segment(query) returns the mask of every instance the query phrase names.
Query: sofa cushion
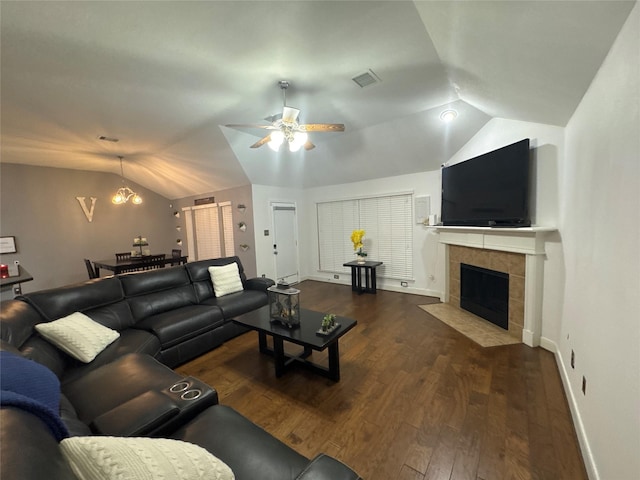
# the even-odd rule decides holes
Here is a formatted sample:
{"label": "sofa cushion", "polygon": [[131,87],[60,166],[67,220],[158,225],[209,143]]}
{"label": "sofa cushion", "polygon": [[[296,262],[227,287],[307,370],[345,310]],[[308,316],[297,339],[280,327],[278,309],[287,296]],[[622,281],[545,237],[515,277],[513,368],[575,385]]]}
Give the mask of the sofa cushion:
{"label": "sofa cushion", "polygon": [[83,283],[30,293],[17,297],[33,306],[43,317],[50,321],[67,316],[77,311],[81,312],[107,305],[123,300],[124,296],[121,284],[117,277],[106,277],[92,280]]}
{"label": "sofa cushion", "polygon": [[2,315],[2,320],[0,323],[0,338],[17,348],[21,347],[33,333],[33,330],[36,324],[42,322],[43,318],[34,307],[23,301],[13,299],[1,302],[0,307],[0,311]]}
{"label": "sofa cushion", "polygon": [[206,409],[193,420],[173,433],[169,437],[200,445],[230,466],[238,480],[293,480],[308,466],[308,460],[228,406],[216,405]]}
{"label": "sofa cushion", "polygon": [[230,294],[222,297],[214,297],[202,302],[203,305],[216,305],[222,312],[226,320],[261,307],[268,304],[268,297],[264,292],[251,290],[243,290],[245,291]]}
{"label": "sofa cushion", "polygon": [[60,382],[54,373],[42,365],[36,362],[10,352],[2,351],[0,355],[0,376],[2,383],[0,393],[0,406],[5,407],[9,406],[27,411],[41,419],[49,428],[52,434],[59,440],[68,436],[68,432],[59,414],[60,398]]}
{"label": "sofa cushion", "polygon": [[172,289],[190,284],[190,279],[183,265],[174,267],[124,274],[118,276],[122,284],[125,296],[128,297],[136,296],[165,290]]}
{"label": "sofa cushion", "polygon": [[223,266],[210,266],[208,269],[211,279],[216,297],[221,297],[233,293],[243,291],[243,285],[239,275],[238,267],[237,263],[233,262]]}
{"label": "sofa cushion", "polygon": [[82,312],[96,322],[114,330],[122,331],[132,326],[135,322],[129,305],[126,300],[122,300],[108,305],[86,310]]}
{"label": "sofa cushion", "polygon": [[70,357],[62,374],[61,381],[64,383],[70,382],[95,369],[112,362],[129,353],[135,353],[146,354],[156,358],[160,356],[161,347],[159,339],[151,333],[146,331],[133,328],[130,328],[120,332],[120,337],[108,346],[88,364],[83,363]]}
{"label": "sofa cushion", "polygon": [[60,380],[63,377],[69,362],[73,360],[70,356],[46,340],[38,335],[33,335],[21,346],[20,351],[23,356],[39,363],[45,366],[55,373]]}
{"label": "sofa cushion", "polygon": [[150,316],[188,306],[198,304],[193,289],[191,285],[188,285],[167,290],[155,292],[128,298],[128,302],[132,312],[137,322]]}
{"label": "sofa cushion", "polygon": [[183,342],[222,325],[224,320],[221,309],[209,306],[197,305],[191,305],[179,308],[150,316],[138,322],[134,328],[145,330],[154,334],[160,341],[161,347],[163,350]]}
{"label": "sofa cushion", "polygon": [[128,354],[110,363],[95,369],[71,381],[62,383],[62,393],[67,397],[74,407],[80,420],[88,425],[96,418],[122,404],[150,390],[160,391],[185,378],[161,363],[147,355],[133,354]]}
{"label": "sofa cushion", "polygon": [[61,441],[61,451],[79,480],[154,480],[160,478],[168,478],[178,480],[234,480],[233,472],[226,464],[201,447],[182,441],[160,438],[131,438],[96,436],[74,437]]}
{"label": "sofa cushion", "polygon": [[118,332],[99,324],[80,312],[76,312],[72,314],[54,321],[41,323],[35,326],[36,330],[49,341],[73,357],[85,363],[92,361],[95,357],[119,336]]}
{"label": "sofa cushion", "polygon": [[49,480],[77,480],[61,453],[58,441],[50,433],[46,424],[37,417],[23,410],[9,407],[0,409],[0,458],[2,462],[1,475],[3,479],[36,480],[44,479]]}
{"label": "sofa cushion", "polygon": [[202,302],[207,299],[215,296],[212,281],[208,269],[211,266],[223,266],[232,263],[237,263],[239,275],[244,287],[246,280],[246,276],[240,259],[236,256],[227,257],[197,261],[186,264],[185,268],[193,285],[198,302]]}

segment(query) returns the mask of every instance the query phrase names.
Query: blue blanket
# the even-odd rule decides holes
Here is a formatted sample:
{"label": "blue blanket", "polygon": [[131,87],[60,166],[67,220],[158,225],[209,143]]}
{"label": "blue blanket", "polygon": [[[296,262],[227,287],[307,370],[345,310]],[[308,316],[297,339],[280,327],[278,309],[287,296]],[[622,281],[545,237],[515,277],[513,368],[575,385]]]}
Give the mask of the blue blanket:
{"label": "blue blanket", "polygon": [[69,436],[67,429],[59,416],[60,384],[55,374],[44,366],[33,361],[6,351],[0,351],[0,405],[22,409],[40,418],[49,428],[58,441]]}

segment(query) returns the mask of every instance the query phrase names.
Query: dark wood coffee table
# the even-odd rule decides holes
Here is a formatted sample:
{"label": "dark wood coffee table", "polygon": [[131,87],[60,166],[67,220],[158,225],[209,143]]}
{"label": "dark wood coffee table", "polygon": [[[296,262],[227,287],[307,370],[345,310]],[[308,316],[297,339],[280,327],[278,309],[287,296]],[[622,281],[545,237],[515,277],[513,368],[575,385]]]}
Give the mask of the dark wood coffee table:
{"label": "dark wood coffee table", "polygon": [[[272,355],[275,360],[275,369],[276,377],[281,377],[293,364],[301,365],[317,374],[327,377],[337,382],[340,378],[339,353],[338,342],[340,338],[357,324],[356,320],[345,317],[336,316],[336,322],[341,326],[325,337],[316,333],[320,328],[324,313],[304,309],[300,309],[300,325],[291,329],[278,322],[271,322],[268,305],[254,311],[239,316],[233,320],[237,324],[258,332],[259,338],[259,349],[261,353]],[[311,355],[312,350],[321,351],[328,349],[328,368],[314,363],[306,359]],[[303,346],[303,351],[298,355],[291,355],[284,352],[284,341]],[[269,348],[267,344],[267,335],[273,338],[273,349]]]}

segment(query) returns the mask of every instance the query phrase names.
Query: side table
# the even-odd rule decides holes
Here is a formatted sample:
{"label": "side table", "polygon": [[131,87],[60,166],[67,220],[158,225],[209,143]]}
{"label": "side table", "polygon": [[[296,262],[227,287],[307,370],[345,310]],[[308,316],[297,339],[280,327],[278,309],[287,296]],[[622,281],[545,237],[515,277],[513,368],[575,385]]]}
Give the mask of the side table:
{"label": "side table", "polygon": [[[352,291],[355,291],[359,293],[376,293],[376,268],[384,263],[383,262],[375,261],[366,261],[363,263],[359,263],[356,261],[353,261],[342,264],[351,268],[352,286]],[[364,271],[365,282],[363,287],[362,277],[363,269]]]}

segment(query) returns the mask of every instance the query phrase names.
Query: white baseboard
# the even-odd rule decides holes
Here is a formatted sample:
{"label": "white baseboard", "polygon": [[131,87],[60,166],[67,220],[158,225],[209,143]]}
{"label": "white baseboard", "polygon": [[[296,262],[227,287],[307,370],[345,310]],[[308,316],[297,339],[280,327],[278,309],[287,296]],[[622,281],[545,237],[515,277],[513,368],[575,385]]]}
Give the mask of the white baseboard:
{"label": "white baseboard", "polygon": [[[393,285],[385,285],[384,281],[379,280],[377,284],[377,289],[380,290],[392,291],[401,293],[405,293],[440,298],[441,292],[434,290],[410,287],[411,286],[405,287]],[[329,277],[317,276],[312,275],[310,276],[301,277],[301,281],[306,280],[320,281],[322,282],[339,284],[344,285],[351,285],[350,275],[345,275],[345,279],[334,279]]]}
{"label": "white baseboard", "polygon": [[548,338],[542,337],[541,339],[540,346],[545,349],[554,353],[572,416],[574,426],[581,450],[587,473],[590,480],[601,480],[599,476],[579,410],[576,399],[576,392],[574,391],[570,382],[567,369],[561,353],[557,346],[557,344]]}

